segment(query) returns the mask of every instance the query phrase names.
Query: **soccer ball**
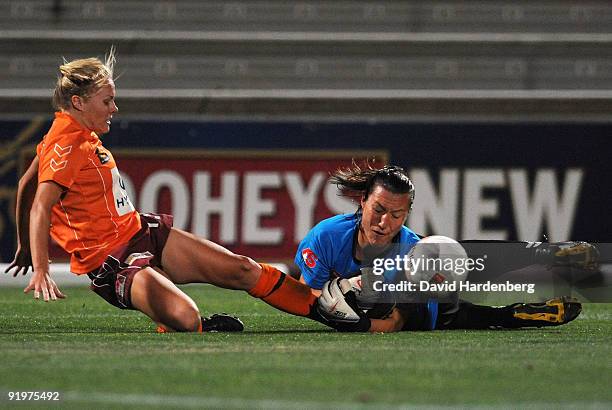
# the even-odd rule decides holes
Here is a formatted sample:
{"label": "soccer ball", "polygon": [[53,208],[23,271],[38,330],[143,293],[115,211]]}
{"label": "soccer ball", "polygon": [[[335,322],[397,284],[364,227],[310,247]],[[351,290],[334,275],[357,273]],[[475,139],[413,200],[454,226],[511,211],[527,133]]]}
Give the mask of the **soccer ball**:
{"label": "soccer ball", "polygon": [[415,292],[409,292],[411,298],[416,302],[425,302],[431,299],[435,299],[441,302],[456,302],[460,285],[466,278],[469,271],[469,260],[466,252],[462,245],[455,240],[446,236],[434,235],[422,239],[413,246],[408,255],[409,266],[405,273],[407,281],[414,283]]}

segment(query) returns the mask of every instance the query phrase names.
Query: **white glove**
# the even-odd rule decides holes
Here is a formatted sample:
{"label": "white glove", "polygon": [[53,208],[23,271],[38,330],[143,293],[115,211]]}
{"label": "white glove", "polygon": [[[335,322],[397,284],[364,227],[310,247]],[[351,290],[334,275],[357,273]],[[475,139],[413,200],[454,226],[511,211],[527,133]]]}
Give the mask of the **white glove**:
{"label": "white glove", "polygon": [[358,299],[361,294],[362,290],[361,274],[350,278],[345,280],[351,285],[351,289],[355,294]]}
{"label": "white glove", "polygon": [[[356,312],[359,310],[356,306],[355,297],[355,291],[352,284],[348,279],[336,278],[325,283],[322,289],[322,293],[318,300],[317,308],[320,314],[327,320],[334,322],[356,323],[360,321],[362,317]],[[361,290],[360,285],[357,289]]]}

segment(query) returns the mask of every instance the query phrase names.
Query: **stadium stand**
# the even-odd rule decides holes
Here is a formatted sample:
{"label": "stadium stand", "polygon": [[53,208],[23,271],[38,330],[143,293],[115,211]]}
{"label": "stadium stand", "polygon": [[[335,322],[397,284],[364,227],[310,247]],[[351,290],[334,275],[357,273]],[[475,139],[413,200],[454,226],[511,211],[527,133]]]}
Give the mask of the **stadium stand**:
{"label": "stadium stand", "polygon": [[157,113],[239,117],[262,116],[371,116],[456,118],[488,118],[493,117],[606,119],[612,110],[612,4],[604,1],[491,1],[477,0],[457,2],[383,1],[308,1],[300,2],[268,1],[43,1],[11,0],[0,3],[0,110],[6,114],[48,113],[53,72],[62,59],[104,54],[113,43],[118,48],[119,95],[123,114]]}

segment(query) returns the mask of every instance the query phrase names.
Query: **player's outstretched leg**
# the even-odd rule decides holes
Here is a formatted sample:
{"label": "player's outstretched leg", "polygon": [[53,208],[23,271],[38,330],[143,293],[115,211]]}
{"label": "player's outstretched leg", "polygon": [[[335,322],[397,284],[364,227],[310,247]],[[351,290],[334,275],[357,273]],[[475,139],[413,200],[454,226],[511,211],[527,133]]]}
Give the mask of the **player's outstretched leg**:
{"label": "player's outstretched leg", "polygon": [[250,258],[235,254],[217,244],[184,231],[172,228],[167,240],[162,257],[162,264],[165,272],[173,283],[180,284],[193,283],[210,283],[224,288],[245,290],[251,295],[283,311],[300,316],[309,316],[313,310],[316,300],[309,287],[269,265],[257,263]]}
{"label": "player's outstretched leg", "polygon": [[552,299],[542,303],[517,303],[509,306],[512,314],[511,327],[533,327],[556,326],[568,323],[577,318],[582,309],[581,303],[575,298],[566,296],[558,298]]}
{"label": "player's outstretched leg", "polygon": [[276,308],[295,315],[314,318],[312,315],[315,310],[316,298],[309,287],[268,264],[260,263],[261,271],[257,283],[247,292],[252,296],[260,299],[272,306]]}
{"label": "player's outstretched leg", "polygon": [[580,313],[582,308],[577,299],[567,296],[549,300],[542,303],[517,303],[502,307],[483,306],[461,301],[456,305],[450,304],[440,305],[436,327],[438,329],[481,329],[556,326],[568,323],[575,319]]}

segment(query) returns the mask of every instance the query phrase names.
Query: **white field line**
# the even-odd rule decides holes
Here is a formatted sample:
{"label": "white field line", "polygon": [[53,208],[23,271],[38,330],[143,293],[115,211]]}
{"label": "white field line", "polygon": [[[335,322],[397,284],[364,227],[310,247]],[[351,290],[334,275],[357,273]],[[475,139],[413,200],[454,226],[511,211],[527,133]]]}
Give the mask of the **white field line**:
{"label": "white field line", "polygon": [[[69,264],[66,263],[50,264],[51,273],[52,277],[60,288],[65,285],[76,286],[89,286],[90,281],[87,275],[77,275],[70,272]],[[0,287],[26,287],[31,277],[31,268],[25,276],[21,274],[14,278],[11,273],[4,273],[10,264],[6,263],[0,263]],[[283,264],[273,263],[270,265],[272,265],[284,272],[288,272],[288,266]]]}
{"label": "white field line", "polygon": [[[86,275],[76,275],[70,272],[69,268],[69,264],[64,263],[50,264],[51,275],[60,288],[63,285],[77,285],[88,286],[90,281]],[[31,268],[25,276],[21,274],[14,278],[11,273],[4,273],[10,264],[6,263],[0,263],[0,287],[26,287],[31,277],[32,272]]]}
{"label": "white field line", "polygon": [[[60,393],[60,401],[95,404],[120,404],[128,406],[132,405],[173,408],[258,409],[379,409],[384,410],[407,409],[456,409],[458,406],[424,405],[407,403],[394,405],[380,403],[336,402],[294,401],[267,399],[254,399],[228,398],[205,396],[180,396],[153,394],[88,393],[71,391],[73,392]],[[461,408],[486,409],[513,409],[517,408],[530,409],[552,408],[559,409],[610,409],[611,402],[582,402],[560,403],[536,402],[517,402],[515,403],[472,406],[459,406]]]}
{"label": "white field line", "polygon": [[[412,404],[406,403],[394,405],[380,403],[336,402],[292,401],[283,400],[227,398],[206,396],[180,396],[153,394],[88,393],[76,391],[60,392],[59,402],[51,402],[47,404],[72,403],[80,403],[94,405],[122,405],[126,407],[133,406],[143,406],[172,408],[258,409],[378,409],[385,410],[408,409],[455,409],[460,408],[483,409],[513,409],[517,408],[530,409],[552,408],[559,409],[610,409],[611,402],[576,402],[560,403],[538,402],[518,402],[514,403],[470,406],[465,405],[455,406]],[[0,403],[7,403],[9,389],[0,389]]]}
{"label": "white field line", "polygon": [[204,408],[227,409],[343,409],[393,409],[408,408],[404,406],[394,406],[390,407],[379,404],[360,405],[356,403],[333,403],[288,401],[284,400],[228,398],[204,396],[178,396],[151,394],[131,394],[101,393],[66,392],[60,394],[60,402],[73,402],[94,405],[102,405],[121,404],[127,407],[131,405],[171,408]]}

